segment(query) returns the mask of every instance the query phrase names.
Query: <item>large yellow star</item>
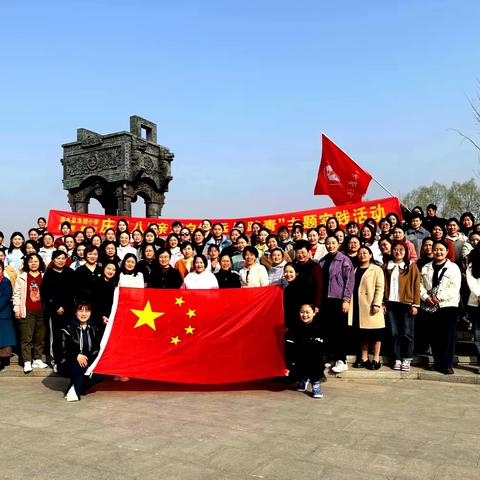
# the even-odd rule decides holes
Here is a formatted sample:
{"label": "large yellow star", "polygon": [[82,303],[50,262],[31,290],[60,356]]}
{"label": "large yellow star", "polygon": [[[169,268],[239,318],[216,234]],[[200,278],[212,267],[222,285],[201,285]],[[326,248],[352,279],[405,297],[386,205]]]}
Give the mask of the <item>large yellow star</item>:
{"label": "large yellow star", "polygon": [[171,342],[169,342],[173,344],[176,345],[181,341],[179,337],[177,336],[175,337],[171,337]]}
{"label": "large yellow star", "polygon": [[164,315],[166,313],[160,312],[156,312],[152,311],[151,306],[148,300],[143,310],[130,309],[138,318],[134,328],[136,328],[143,325],[147,325],[154,330],[156,330],[156,328],[154,320],[159,317]]}
{"label": "large yellow star", "polygon": [[188,334],[193,334],[193,333],[195,329],[194,327],[190,326],[189,326],[185,328],[184,329],[187,335]]}
{"label": "large yellow star", "polygon": [[195,316],[196,316],[195,310],[191,309],[190,308],[186,314],[189,318],[191,318]]}
{"label": "large yellow star", "polygon": [[178,297],[178,299],[176,296],[175,301],[175,305],[179,305],[181,307],[184,302],[185,304],[185,300],[181,297]]}

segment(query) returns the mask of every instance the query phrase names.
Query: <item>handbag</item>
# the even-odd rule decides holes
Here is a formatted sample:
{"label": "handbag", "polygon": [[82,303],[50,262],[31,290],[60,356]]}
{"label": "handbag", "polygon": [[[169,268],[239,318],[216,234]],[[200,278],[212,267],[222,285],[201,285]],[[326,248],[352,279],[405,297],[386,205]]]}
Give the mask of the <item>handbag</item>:
{"label": "handbag", "polygon": [[[439,275],[438,284],[434,287],[427,291],[427,293],[429,297],[434,296],[437,294],[439,289],[440,283],[447,268],[443,268]],[[428,304],[422,300],[421,303],[421,308],[427,312],[432,313],[436,312],[439,308],[439,304],[435,304],[431,305]]]}

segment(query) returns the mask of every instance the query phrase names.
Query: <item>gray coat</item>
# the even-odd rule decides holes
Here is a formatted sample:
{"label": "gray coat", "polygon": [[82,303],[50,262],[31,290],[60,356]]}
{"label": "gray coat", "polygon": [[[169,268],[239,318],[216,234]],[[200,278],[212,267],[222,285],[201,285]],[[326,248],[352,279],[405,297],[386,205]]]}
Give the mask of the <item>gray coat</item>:
{"label": "gray coat", "polygon": [[420,252],[422,244],[424,238],[427,238],[431,236],[430,232],[421,226],[418,230],[412,229],[414,228],[409,228],[406,232],[406,237],[414,246],[419,259],[421,255]]}

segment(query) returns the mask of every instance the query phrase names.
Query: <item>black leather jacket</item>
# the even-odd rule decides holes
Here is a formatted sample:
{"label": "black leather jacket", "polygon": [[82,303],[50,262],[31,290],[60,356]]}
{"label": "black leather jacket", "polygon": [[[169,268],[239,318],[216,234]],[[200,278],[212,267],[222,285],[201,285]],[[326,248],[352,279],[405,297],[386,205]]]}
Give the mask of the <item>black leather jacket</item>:
{"label": "black leather jacket", "polygon": [[[89,323],[86,328],[86,336],[82,335],[82,329],[78,321],[71,321],[66,327],[61,330],[62,336],[61,351],[62,353],[61,364],[67,365],[76,359],[79,354],[87,356],[89,365],[95,359],[99,352],[101,336],[98,329],[95,325]],[[85,336],[87,341],[84,341]]]}

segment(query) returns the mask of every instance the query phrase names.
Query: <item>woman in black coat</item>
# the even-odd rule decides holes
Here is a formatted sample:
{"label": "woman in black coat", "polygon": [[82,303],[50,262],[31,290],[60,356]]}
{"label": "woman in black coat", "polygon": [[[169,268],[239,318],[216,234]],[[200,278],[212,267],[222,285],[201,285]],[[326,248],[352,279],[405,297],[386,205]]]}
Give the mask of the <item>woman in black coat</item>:
{"label": "woman in black coat", "polygon": [[70,402],[80,400],[80,396],[85,394],[87,390],[95,381],[85,375],[87,369],[95,359],[99,352],[101,335],[96,326],[90,321],[92,314],[92,308],[91,304],[81,301],[76,305],[74,315],[72,321],[62,330],[61,359],[59,366],[59,372],[71,378],[65,395],[65,399]]}
{"label": "woman in black coat", "polygon": [[151,277],[153,270],[157,267],[156,254],[156,250],[154,244],[144,244],[141,249],[141,258],[143,259],[138,262],[137,267],[138,271],[142,273],[146,287],[150,288],[151,284]]}
{"label": "woman in black coat", "polygon": [[151,273],[149,288],[177,289],[181,287],[183,283],[183,279],[179,271],[171,266],[170,263],[171,254],[169,250],[163,249],[159,249],[156,253],[156,257],[157,263]]}
{"label": "woman in black coat", "polygon": [[75,270],[75,299],[79,300],[92,299],[96,281],[101,278],[102,272],[101,268],[98,263],[99,259],[99,248],[93,245],[88,245],[85,249],[84,255],[86,263]]}
{"label": "woman in black coat", "polygon": [[232,271],[232,261],[231,257],[227,254],[221,254],[219,261],[220,263],[220,271],[215,274],[220,288],[240,288],[241,286],[239,274],[236,272]]}
{"label": "woman in black coat", "polygon": [[102,334],[110,316],[113,303],[114,292],[118,283],[119,269],[115,262],[109,261],[102,266],[102,276],[96,280],[95,285],[92,306],[93,304],[94,322]]}

